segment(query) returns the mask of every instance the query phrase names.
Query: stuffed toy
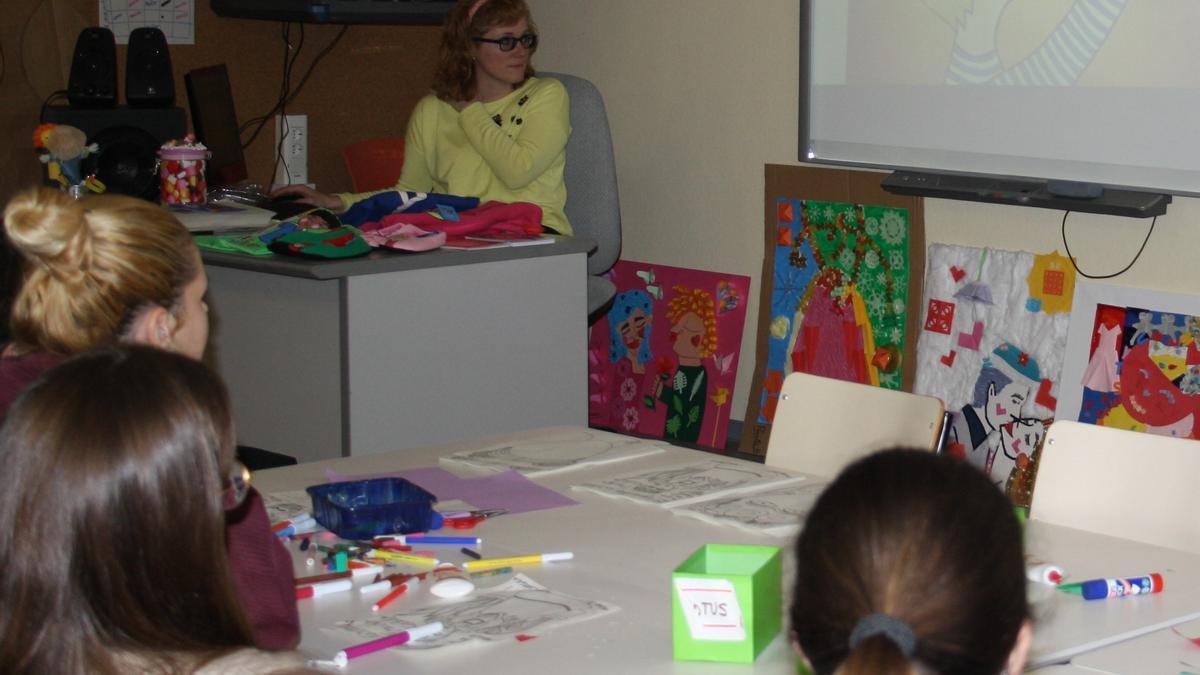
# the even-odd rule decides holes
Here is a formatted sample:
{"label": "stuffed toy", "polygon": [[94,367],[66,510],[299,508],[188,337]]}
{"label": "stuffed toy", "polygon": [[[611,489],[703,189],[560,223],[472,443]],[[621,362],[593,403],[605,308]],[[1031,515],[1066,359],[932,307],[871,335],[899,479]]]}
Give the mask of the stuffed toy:
{"label": "stuffed toy", "polygon": [[49,178],[59,183],[65,188],[87,184],[88,188],[98,192],[99,183],[91,176],[85,178],[82,173],[82,163],[84,158],[99,151],[96,143],[88,144],[86,136],[81,130],[72,126],[48,123],[37,126],[33,135],[34,148],[38,151],[40,161],[47,165]]}

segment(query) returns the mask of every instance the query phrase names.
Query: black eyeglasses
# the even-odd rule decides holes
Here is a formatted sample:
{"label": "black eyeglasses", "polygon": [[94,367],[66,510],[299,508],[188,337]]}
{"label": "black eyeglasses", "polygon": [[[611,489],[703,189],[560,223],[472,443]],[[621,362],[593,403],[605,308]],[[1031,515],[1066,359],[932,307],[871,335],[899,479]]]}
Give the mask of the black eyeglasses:
{"label": "black eyeglasses", "polygon": [[526,33],[518,37],[508,36],[500,38],[494,38],[475,37],[471,39],[477,43],[489,43],[498,45],[500,51],[505,52],[513,51],[518,43],[522,46],[531,51],[536,50],[538,43],[538,35],[531,33]]}

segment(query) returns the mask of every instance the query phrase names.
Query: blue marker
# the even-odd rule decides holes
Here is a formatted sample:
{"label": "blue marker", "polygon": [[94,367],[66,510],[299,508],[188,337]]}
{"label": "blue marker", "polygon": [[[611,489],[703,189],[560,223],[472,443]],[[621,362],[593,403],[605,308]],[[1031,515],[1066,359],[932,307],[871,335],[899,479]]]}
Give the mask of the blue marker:
{"label": "blue marker", "polygon": [[1154,573],[1145,576],[1128,578],[1119,578],[1097,579],[1081,582],[1080,587],[1084,598],[1088,600],[1102,599],[1132,595],[1141,595],[1159,592],[1163,590],[1164,583],[1161,574]]}

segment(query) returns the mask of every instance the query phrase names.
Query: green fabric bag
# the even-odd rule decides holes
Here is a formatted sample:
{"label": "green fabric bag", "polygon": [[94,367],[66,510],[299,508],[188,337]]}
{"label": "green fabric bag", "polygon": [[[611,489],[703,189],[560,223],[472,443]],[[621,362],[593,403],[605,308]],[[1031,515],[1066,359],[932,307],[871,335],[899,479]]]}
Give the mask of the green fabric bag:
{"label": "green fabric bag", "polygon": [[343,226],[331,229],[318,229],[300,230],[288,233],[272,241],[268,246],[270,251],[281,254],[321,258],[347,258],[365,255],[372,250],[355,228]]}

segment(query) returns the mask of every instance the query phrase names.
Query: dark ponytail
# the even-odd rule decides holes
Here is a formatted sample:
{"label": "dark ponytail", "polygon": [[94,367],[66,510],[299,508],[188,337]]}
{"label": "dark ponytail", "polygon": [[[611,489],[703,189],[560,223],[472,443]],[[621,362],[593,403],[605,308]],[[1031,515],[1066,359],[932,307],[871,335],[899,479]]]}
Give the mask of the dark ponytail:
{"label": "dark ponytail", "polygon": [[1022,536],[1010,502],[976,469],[957,460],[920,451],[890,449],[849,465],[820,497],[796,543],[796,584],[791,613],[793,634],[817,675],[883,674],[933,672],[943,674],[1001,672],[1029,613],[1026,601]]}

